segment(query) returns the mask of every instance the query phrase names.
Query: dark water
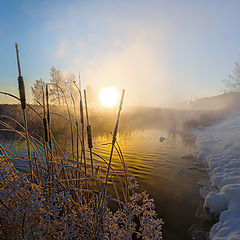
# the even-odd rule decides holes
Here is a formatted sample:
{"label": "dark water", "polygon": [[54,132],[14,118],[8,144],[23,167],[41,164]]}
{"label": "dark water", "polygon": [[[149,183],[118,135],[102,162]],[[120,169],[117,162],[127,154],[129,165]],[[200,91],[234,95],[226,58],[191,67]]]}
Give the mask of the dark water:
{"label": "dark water", "polygon": [[[126,164],[137,180],[140,186],[139,190],[143,191],[146,190],[155,201],[157,216],[162,218],[165,224],[163,226],[163,239],[170,240],[185,240],[190,239],[188,229],[194,224],[200,221],[195,215],[200,201],[199,186],[197,183],[203,174],[197,170],[193,169],[195,160],[182,158],[181,156],[187,153],[195,154],[195,146],[193,141],[184,140],[184,137],[178,134],[170,134],[166,131],[156,129],[150,130],[133,131],[128,133],[119,134],[117,139],[124,156]],[[103,143],[111,143],[111,135],[97,135],[93,140],[94,151],[108,160],[110,149],[110,145],[103,145]],[[121,165],[115,153],[113,160],[112,165],[117,168]],[[161,135],[167,139],[161,143],[159,139]],[[62,141],[63,145],[70,145],[69,141]],[[8,148],[6,141],[3,145]],[[22,145],[17,149],[23,149]],[[9,143],[9,147],[11,147],[12,143]]]}
{"label": "dark water", "polygon": [[[140,186],[140,190],[146,190],[155,200],[156,209],[158,216],[164,220],[163,233],[164,239],[171,240],[183,240],[190,239],[188,229],[195,223],[199,223],[199,219],[195,216],[200,201],[199,186],[197,183],[201,177],[202,173],[193,169],[195,167],[193,159],[183,159],[182,155],[188,153],[195,155],[195,146],[193,141],[186,140],[186,136],[184,137],[178,134],[170,134],[165,131],[155,129],[153,130],[147,130],[135,131],[128,134],[119,134],[118,141],[120,145],[127,165],[137,180]],[[99,136],[94,139],[95,151],[108,158],[110,150],[108,146],[102,146],[102,143],[106,143],[111,142],[111,136]],[[112,164],[116,167],[121,164],[115,157]],[[161,143],[159,139],[161,135],[167,139]]]}

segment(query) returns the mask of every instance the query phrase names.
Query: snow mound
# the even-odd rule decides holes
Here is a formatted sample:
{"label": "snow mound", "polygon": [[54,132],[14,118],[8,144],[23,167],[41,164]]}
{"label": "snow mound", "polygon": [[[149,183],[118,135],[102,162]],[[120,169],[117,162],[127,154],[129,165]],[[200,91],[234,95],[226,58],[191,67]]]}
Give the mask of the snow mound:
{"label": "snow mound", "polygon": [[206,195],[204,207],[206,209],[211,213],[220,214],[218,223],[213,226],[210,233],[210,239],[219,240],[240,240],[240,113],[237,113],[226,120],[201,130],[193,130],[197,138],[198,149],[199,151],[198,158],[202,160],[207,165],[212,186],[217,187],[218,193],[211,191]]}
{"label": "snow mound", "polygon": [[212,192],[209,192],[205,200],[204,207],[209,213],[219,214],[219,213],[227,208],[227,200],[224,194]]}

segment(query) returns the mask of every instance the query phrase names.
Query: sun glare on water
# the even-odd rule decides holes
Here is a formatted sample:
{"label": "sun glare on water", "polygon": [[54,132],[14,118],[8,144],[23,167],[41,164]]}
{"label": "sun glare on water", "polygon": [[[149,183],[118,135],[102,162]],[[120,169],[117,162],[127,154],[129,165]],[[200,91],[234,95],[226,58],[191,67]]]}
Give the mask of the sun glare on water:
{"label": "sun glare on water", "polygon": [[106,107],[113,107],[118,103],[119,97],[118,91],[115,88],[111,87],[108,87],[104,88],[100,91],[99,98],[102,105]]}

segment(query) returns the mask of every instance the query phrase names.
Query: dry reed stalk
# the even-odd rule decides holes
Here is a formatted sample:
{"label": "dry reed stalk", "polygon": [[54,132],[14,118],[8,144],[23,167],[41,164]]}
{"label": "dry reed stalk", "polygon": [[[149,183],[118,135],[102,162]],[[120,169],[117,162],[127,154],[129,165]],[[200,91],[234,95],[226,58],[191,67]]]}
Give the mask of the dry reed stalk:
{"label": "dry reed stalk", "polygon": [[48,84],[46,84],[46,99],[47,115],[48,131],[49,146],[51,151],[52,151],[52,141],[51,136],[50,125],[51,127],[50,122],[50,114],[49,99]]}
{"label": "dry reed stalk", "polygon": [[[74,112],[75,119],[76,135],[76,150],[77,154],[76,159],[76,164],[79,169],[79,141],[78,132],[79,134],[78,127],[78,121],[76,111],[76,107],[74,98],[70,92],[70,95],[72,100]],[[75,164],[75,154],[73,153],[72,152],[73,156],[72,154],[73,158],[73,167]],[[75,176],[77,179],[77,174],[79,173],[75,172]],[[76,183],[78,182],[77,180]]]}
{"label": "dry reed stalk", "polygon": [[27,146],[28,159],[30,168],[30,174],[31,180],[33,183],[33,171],[31,157],[30,147],[28,133],[27,119],[26,112],[26,104],[25,91],[24,80],[22,76],[21,71],[19,55],[18,45],[16,42],[15,45],[17,57],[18,73],[19,73],[18,80],[19,94],[20,96],[21,106],[23,113],[24,123],[25,131]]}
{"label": "dry reed stalk", "polygon": [[82,158],[83,157],[85,172],[85,174],[87,174],[86,163],[86,157],[85,146],[85,142],[84,127],[85,127],[84,124],[84,119],[83,102],[81,90],[81,85],[80,72],[79,75],[79,86],[78,91],[79,89],[80,103],[80,113],[81,123],[82,129],[81,127],[82,133],[82,150],[81,159],[80,168],[81,170]]}
{"label": "dry reed stalk", "polygon": [[[52,137],[53,142],[55,146],[55,150],[57,147],[60,151],[62,155],[62,157],[57,157],[56,155],[55,160],[60,159],[62,167],[65,164],[69,165],[69,160],[67,156],[65,154],[66,150],[65,152],[61,147],[61,146],[54,137],[52,134],[51,138]],[[76,130],[76,126],[75,125],[72,121],[67,118],[66,118],[60,114],[52,112],[51,114],[53,114],[58,116],[64,119],[65,120]],[[63,172],[65,175],[67,180],[68,179],[69,179],[67,171],[66,173],[64,168],[63,167]],[[63,158],[65,159],[66,163],[63,162]],[[74,153],[69,153],[67,154],[71,155]],[[73,172],[71,174],[73,179]],[[81,143],[81,138],[80,141]],[[78,136],[79,138],[79,135]],[[53,158],[54,160],[54,157]],[[68,183],[67,184],[68,186]]]}
{"label": "dry reed stalk", "polygon": [[[85,107],[87,123],[87,134],[88,146],[90,155],[91,167],[92,178],[96,184],[96,177],[94,180],[94,171],[93,158],[93,154],[92,150],[93,146],[92,141],[92,137],[91,126],[89,122],[88,107],[87,101],[87,97],[86,90],[84,90],[84,95]],[[95,210],[97,206],[97,200],[96,196],[94,196],[95,198]]]}
{"label": "dry reed stalk", "polygon": [[[6,124],[6,123],[0,121],[1,124],[2,122],[2,126],[3,125],[9,129],[1,129],[1,131],[10,131],[18,133],[20,132],[14,131],[14,130],[11,126]],[[11,117],[3,115],[3,116],[0,117],[2,118],[6,118],[11,120],[19,126],[24,130],[24,126],[23,126],[16,120]],[[38,177],[39,177],[39,170],[36,163],[36,159],[40,159],[39,158],[39,155],[38,158],[36,158],[36,154],[37,153],[33,152],[34,156],[33,155],[33,160],[35,164],[36,169]],[[16,147],[19,141],[25,137],[21,136],[17,141],[15,144],[15,152],[16,150],[17,152]],[[31,141],[34,142],[34,140]]]}
{"label": "dry reed stalk", "polygon": [[86,159],[85,148],[85,144],[84,127],[84,118],[83,105],[81,89],[80,78],[80,72],[79,74],[79,88],[76,84],[76,82],[74,82],[74,84],[78,90],[79,94],[79,101],[80,99],[79,106],[80,117],[81,127],[82,143],[81,160],[80,165],[79,167],[81,171],[82,160],[84,161],[85,175],[86,173]]}
{"label": "dry reed stalk", "polygon": [[118,114],[114,130],[113,134],[111,151],[108,164],[107,171],[105,179],[105,183],[104,183],[103,187],[98,204],[97,210],[96,212],[94,221],[88,235],[89,239],[92,239],[92,237],[94,234],[96,230],[96,228],[94,229],[95,224],[96,224],[99,212],[102,207],[104,200],[106,192],[107,184],[111,167],[111,163],[113,154],[114,146],[115,146],[116,138],[117,133],[119,124],[120,116],[122,108],[124,95],[125,94],[125,90],[123,90],[119,106]]}
{"label": "dry reed stalk", "polygon": [[[51,163],[51,159],[49,159],[48,150],[48,127],[46,117],[46,110],[45,99],[45,95],[43,83],[42,84],[42,97],[43,115],[43,120],[42,118],[43,124],[43,132],[44,132],[42,137],[44,149],[45,157],[48,169],[48,171],[52,172],[53,173],[52,167],[50,161]],[[50,197],[51,189],[51,185],[50,187],[51,181],[51,177],[52,176],[48,175],[48,181],[47,186],[49,195]]]}
{"label": "dry reed stalk", "polygon": [[103,190],[103,196],[105,195],[108,179],[108,177],[111,165],[112,158],[114,147],[116,142],[116,138],[119,124],[121,111],[122,110],[123,100],[125,92],[125,90],[123,90],[122,93],[121,100],[119,105],[119,109],[117,119],[115,126],[112,140],[112,144],[110,156],[108,166],[107,172],[105,180],[105,182]]}
{"label": "dry reed stalk", "polygon": [[[114,173],[118,180],[120,184],[121,188],[124,198],[125,200],[126,198],[123,184],[121,179],[116,172],[111,166],[110,169],[113,173]],[[93,155],[99,158],[104,164],[108,165],[107,161],[101,156],[98,154],[93,152]],[[97,167],[96,172],[99,170]],[[95,180],[97,176],[96,175],[95,173]],[[99,171],[99,175],[101,175],[100,173]]]}
{"label": "dry reed stalk", "polygon": [[[78,132],[77,131],[76,125],[67,118],[60,114],[52,112],[51,114],[58,116],[62,118],[70,124],[75,130],[79,139],[81,144],[82,144],[82,142]],[[64,152],[70,155],[74,154],[72,153],[71,153],[65,150],[65,151],[61,148],[60,143],[59,145],[56,140],[55,140],[53,135],[52,134],[52,138],[54,141],[56,147],[56,142],[57,144],[57,146],[61,151],[61,152],[64,156],[64,157],[68,165],[69,163],[68,159],[64,153]]]}
{"label": "dry reed stalk", "polygon": [[37,178],[39,179],[38,182],[40,179],[39,168],[37,162],[37,158],[35,152],[33,154],[33,161],[34,161],[37,174]]}
{"label": "dry reed stalk", "polygon": [[77,153],[77,160],[76,158],[77,165],[78,170],[79,168],[79,138],[78,134],[79,132],[79,128],[78,121],[76,121],[76,132],[77,130],[76,139],[76,145],[77,151],[76,149]]}
{"label": "dry reed stalk", "polygon": [[[127,169],[125,163],[125,162],[122,151],[121,150],[120,146],[116,140],[116,143],[115,148],[118,154],[120,160],[122,164],[125,178],[125,192],[124,190],[122,191],[125,201],[126,204],[129,194],[129,188],[127,176]],[[117,148],[116,146],[117,144]]]}
{"label": "dry reed stalk", "polygon": [[[48,83],[56,87],[58,88],[56,89],[60,89],[60,90],[63,94],[64,100],[66,104],[67,111],[70,124],[71,122],[72,124],[72,121],[69,107],[67,99],[65,93],[61,87],[56,84],[52,83]],[[71,139],[72,153],[74,152],[74,147],[73,132],[73,126],[75,125],[71,124],[70,125]]]}
{"label": "dry reed stalk", "polygon": [[[43,147],[41,145],[43,144],[38,140],[33,137],[34,136],[28,135],[30,141],[29,141],[33,150],[33,153],[37,155],[38,162],[41,164],[40,160],[41,158],[43,162],[44,161],[46,160],[46,157],[43,156],[42,152],[45,152]],[[6,130],[14,132],[18,134],[23,138],[26,138],[26,135],[23,133],[19,131],[18,131],[8,124],[0,120],[0,124],[1,124],[7,128],[1,130]],[[26,164],[21,161],[20,161],[25,167],[27,166],[27,170],[28,168],[30,172],[30,166],[29,168]],[[20,123],[15,120],[14,122],[17,122],[20,127],[24,128]],[[14,155],[16,159],[18,159],[19,160],[17,156],[15,155]],[[12,151],[11,154],[13,155]],[[39,155],[40,153],[41,157]],[[47,162],[46,165],[48,165]],[[41,173],[41,168],[40,171]],[[37,181],[36,177],[35,178]],[[35,163],[36,165],[36,162]],[[34,176],[34,173],[33,174]]]}
{"label": "dry reed stalk", "polygon": [[46,116],[46,109],[45,98],[44,87],[42,84],[42,91],[43,105],[42,103],[43,107],[43,121],[44,135],[44,139],[46,144],[48,144],[49,139],[48,136],[49,136],[48,131],[48,126]]}
{"label": "dry reed stalk", "polygon": [[[49,99],[48,85],[47,83],[45,87],[46,95],[46,100],[47,116],[47,124],[46,122],[47,127],[48,141],[47,141],[49,146],[50,158],[51,163],[54,159],[53,156],[52,141],[51,135],[50,124],[50,114]],[[53,171],[53,165],[52,167],[52,173]]]}
{"label": "dry reed stalk", "polygon": [[[78,154],[78,125],[76,111],[75,101],[74,98],[70,92],[70,96],[72,100],[74,113],[75,120],[76,134],[77,132],[76,137],[77,152],[77,156]],[[74,158],[75,160],[75,155],[73,151],[72,155],[73,157],[73,166],[75,163]],[[78,162],[78,159],[75,161]]]}
{"label": "dry reed stalk", "polygon": [[93,163],[92,150],[93,146],[92,142],[92,138],[91,125],[89,123],[88,109],[87,102],[86,90],[84,90],[84,94],[85,106],[86,113],[87,123],[87,132],[88,146],[90,154],[91,165],[92,173],[92,178],[94,175],[94,168]]}

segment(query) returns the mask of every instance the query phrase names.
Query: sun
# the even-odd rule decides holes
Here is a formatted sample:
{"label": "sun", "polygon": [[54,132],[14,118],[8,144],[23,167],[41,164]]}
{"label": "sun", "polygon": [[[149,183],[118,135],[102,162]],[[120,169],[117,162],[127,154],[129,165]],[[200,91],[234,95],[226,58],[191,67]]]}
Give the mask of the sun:
{"label": "sun", "polygon": [[119,97],[118,91],[113,87],[108,87],[104,88],[100,91],[99,96],[100,101],[103,106],[108,107],[113,107],[118,103]]}

